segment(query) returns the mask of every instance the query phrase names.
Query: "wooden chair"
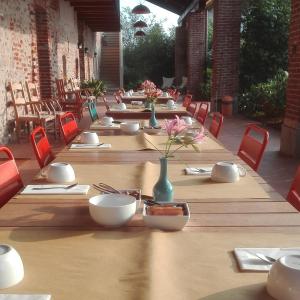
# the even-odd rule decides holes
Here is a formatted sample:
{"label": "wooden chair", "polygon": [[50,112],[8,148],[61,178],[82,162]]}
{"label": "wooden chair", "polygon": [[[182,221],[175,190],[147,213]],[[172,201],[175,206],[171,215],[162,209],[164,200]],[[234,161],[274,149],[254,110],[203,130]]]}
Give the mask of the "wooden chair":
{"label": "wooden chair", "polygon": [[206,118],[207,118],[209,105],[206,103],[203,102],[197,105],[199,106],[198,111],[198,112],[196,117],[197,121],[201,123],[203,125],[204,125]]}
{"label": "wooden chair", "polygon": [[80,80],[75,78],[71,78],[69,79],[69,83],[71,90],[71,91],[76,92],[80,92],[81,97],[88,102],[96,102],[96,97],[92,95],[92,91],[88,88],[82,88],[81,85]]}
{"label": "wooden chair", "polygon": [[41,168],[45,167],[48,164],[55,158],[50,145],[46,134],[44,129],[40,125],[39,127],[35,128],[31,134],[30,139],[38,162]]}
{"label": "wooden chair", "polygon": [[110,109],[110,108],[107,101],[106,97],[103,96],[102,99],[104,103],[106,110],[109,111]]}
{"label": "wooden chair", "polygon": [[210,133],[216,138],[218,138],[223,122],[224,118],[222,114],[217,112],[212,114],[214,115],[213,116],[212,121],[209,128]]}
{"label": "wooden chair", "polygon": [[[249,124],[246,129],[243,137],[237,155],[242,159],[254,170],[256,171],[258,168],[267,145],[269,140],[269,135],[268,131],[254,124]],[[257,139],[260,137],[261,141]]]}
{"label": "wooden chair", "polygon": [[64,115],[60,116],[59,120],[60,122],[60,126],[63,137],[66,144],[70,143],[78,134],[79,132],[79,130],[74,114],[70,112],[66,112]]}
{"label": "wooden chair", "polygon": [[18,141],[19,141],[21,125],[23,123],[29,128],[30,123],[33,123],[33,125],[40,125],[46,128],[49,123],[52,123],[55,131],[55,117],[47,112],[43,111],[43,105],[45,104],[40,101],[26,101],[24,89],[22,83],[13,83],[9,82],[8,87],[8,91],[10,92],[12,101],[14,108],[16,128],[16,132]]}
{"label": "wooden chair", "polygon": [[192,101],[192,95],[190,94],[186,94],[183,100],[183,102],[182,106],[187,108],[191,103]]}
{"label": "wooden chair", "polygon": [[60,105],[64,111],[69,111],[73,113],[80,121],[83,116],[83,108],[85,101],[86,100],[82,99],[80,91],[66,91],[65,89],[64,80],[62,79],[56,79],[57,93]]}
{"label": "wooden chair", "polygon": [[0,160],[0,175],[1,173],[0,180],[0,208],[6,203],[24,186],[19,172],[14,158],[12,152],[8,148],[4,146],[0,146],[0,153],[5,155],[5,161]]}
{"label": "wooden chair", "polygon": [[300,167],[298,167],[294,180],[290,188],[287,198],[288,202],[292,204],[299,212],[300,210]]}
{"label": "wooden chair", "polygon": [[96,106],[94,102],[90,102],[89,104],[88,102],[88,107],[90,116],[92,121],[93,122],[99,119],[99,117],[97,111]]}

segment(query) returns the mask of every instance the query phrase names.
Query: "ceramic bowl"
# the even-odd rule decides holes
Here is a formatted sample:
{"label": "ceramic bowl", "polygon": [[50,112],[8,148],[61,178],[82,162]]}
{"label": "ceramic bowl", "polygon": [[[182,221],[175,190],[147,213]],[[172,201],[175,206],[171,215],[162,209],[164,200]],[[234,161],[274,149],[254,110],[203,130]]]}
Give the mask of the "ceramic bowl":
{"label": "ceramic bowl", "polygon": [[120,194],[104,194],[102,195],[95,196],[89,199],[89,211],[91,216],[93,220],[99,224],[104,226],[119,227],[125,224],[135,215],[137,207],[136,198],[132,196]]}
{"label": "ceramic bowl", "polygon": [[173,202],[175,203],[161,203],[161,205],[168,205],[172,204],[175,205],[182,206],[184,213],[185,214],[181,216],[155,215],[151,215],[147,214],[147,206],[148,205],[144,204],[143,211],[143,218],[144,222],[147,227],[155,228],[168,231],[175,231],[182,230],[189,220],[190,218],[190,213],[189,208],[187,203],[177,203]]}
{"label": "ceramic bowl", "polygon": [[102,123],[106,126],[111,126],[114,120],[113,118],[108,116],[104,116],[102,120]]}
{"label": "ceramic bowl", "polygon": [[245,169],[238,165],[232,162],[228,162],[224,161],[225,162],[219,162],[214,165],[212,170],[211,179],[216,182],[227,183],[232,183],[238,181],[240,178],[240,176],[246,176]]}
{"label": "ceramic bowl", "polygon": [[130,122],[125,122],[120,124],[120,127],[123,132],[133,134],[131,133],[135,133],[139,130],[140,126],[139,122],[132,121]]}
{"label": "ceramic bowl", "polygon": [[182,121],[183,119],[187,125],[191,125],[193,122],[192,118],[189,116],[185,116],[181,117]]}
{"label": "ceramic bowl", "polygon": [[50,163],[45,173],[43,176],[47,177],[47,181],[55,183],[62,183],[60,184],[72,182],[75,180],[75,173],[73,167],[68,163],[60,162]]}
{"label": "ceramic bowl", "polygon": [[81,143],[88,144],[99,144],[99,138],[97,133],[95,132],[83,132],[80,139]]}
{"label": "ceramic bowl", "polygon": [[22,261],[20,256],[18,253],[12,246],[8,245],[0,245],[0,287],[1,289],[10,287],[17,284],[18,283],[23,279],[24,275],[24,270]]}
{"label": "ceramic bowl", "polygon": [[268,277],[267,286],[267,290],[269,294],[273,297],[278,300],[299,300],[300,298],[300,255],[290,255],[282,257],[273,264],[269,273]]}
{"label": "ceramic bowl", "polygon": [[148,127],[144,127],[143,131],[146,133],[151,135],[158,134],[161,132],[161,128]]}

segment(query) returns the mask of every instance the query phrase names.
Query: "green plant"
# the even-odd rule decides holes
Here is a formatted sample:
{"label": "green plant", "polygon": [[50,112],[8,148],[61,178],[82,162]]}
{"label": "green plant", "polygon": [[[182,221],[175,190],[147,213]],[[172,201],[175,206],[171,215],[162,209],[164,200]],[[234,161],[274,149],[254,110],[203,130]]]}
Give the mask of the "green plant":
{"label": "green plant", "polygon": [[200,89],[200,98],[203,100],[210,100],[211,96],[211,82],[212,70],[209,68],[207,68],[204,74],[204,82],[200,84],[199,91]]}
{"label": "green plant", "polygon": [[97,97],[102,95],[106,92],[105,87],[105,85],[103,81],[94,79],[90,79],[92,80],[87,80],[81,83],[81,88],[83,89],[87,89],[91,92],[93,96]]}

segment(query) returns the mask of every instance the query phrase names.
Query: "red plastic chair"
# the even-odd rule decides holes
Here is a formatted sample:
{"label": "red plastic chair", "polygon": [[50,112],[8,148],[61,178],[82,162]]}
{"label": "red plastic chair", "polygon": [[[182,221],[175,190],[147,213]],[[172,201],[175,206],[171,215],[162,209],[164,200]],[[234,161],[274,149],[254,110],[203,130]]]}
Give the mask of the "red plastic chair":
{"label": "red plastic chair", "polygon": [[223,122],[224,118],[222,114],[218,112],[213,114],[213,118],[209,128],[210,133],[217,139],[220,132]]}
{"label": "red plastic chair", "polygon": [[79,133],[79,129],[74,115],[70,112],[68,112],[59,117],[59,121],[62,134],[66,144],[70,143],[78,134]]}
{"label": "red plastic chair", "polygon": [[48,164],[52,161],[55,157],[51,149],[47,136],[43,127],[39,126],[39,127],[35,128],[31,134],[30,139],[38,162],[41,168],[45,167]]}
{"label": "red plastic chair", "polygon": [[186,94],[184,98],[182,106],[188,108],[189,104],[190,105],[192,101],[192,95],[190,94]]}
{"label": "red plastic chair", "polygon": [[[258,168],[267,145],[269,140],[269,135],[268,131],[254,124],[249,124],[246,129],[240,146],[238,152],[238,156],[246,162],[255,172]],[[263,141],[259,141],[256,136],[260,136]],[[254,133],[255,137],[253,135]]]}
{"label": "red plastic chair", "polygon": [[177,91],[172,95],[174,101],[177,102],[178,99],[180,95],[180,93],[181,92]]}
{"label": "red plastic chair", "polygon": [[193,117],[195,116],[198,108],[198,103],[192,102],[191,102],[186,109],[191,115]]}
{"label": "red plastic chair", "polygon": [[0,207],[1,207],[6,203],[24,186],[19,172],[12,153],[8,148],[4,146],[0,146],[0,153],[4,153],[7,157],[8,159],[4,161],[5,162],[0,161]]}
{"label": "red plastic chair", "polygon": [[208,109],[209,107],[207,103],[201,102],[203,103],[200,103],[196,119],[203,125],[204,125],[206,119],[208,114]]}
{"label": "red plastic chair", "polygon": [[300,210],[300,167],[298,167],[294,180],[292,184],[289,192],[287,198],[288,202],[292,204],[299,212]]}

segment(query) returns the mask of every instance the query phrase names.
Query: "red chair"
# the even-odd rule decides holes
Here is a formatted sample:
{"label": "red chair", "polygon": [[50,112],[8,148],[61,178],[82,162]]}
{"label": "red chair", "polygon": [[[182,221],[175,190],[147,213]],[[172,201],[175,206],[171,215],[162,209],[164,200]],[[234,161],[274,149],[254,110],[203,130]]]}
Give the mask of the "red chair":
{"label": "red chair", "polygon": [[207,118],[209,105],[207,103],[201,102],[203,103],[200,103],[196,119],[203,125],[204,125],[206,118]]}
{"label": "red chair", "polygon": [[40,127],[35,128],[31,134],[31,135],[30,139],[38,162],[41,168],[45,167],[48,164],[52,161],[55,157],[51,149],[47,136],[43,127],[39,126]]}
{"label": "red chair", "polygon": [[187,108],[191,103],[192,101],[192,95],[190,94],[186,94],[184,98],[182,106]]}
{"label": "red chair", "polygon": [[210,133],[217,139],[220,132],[223,122],[224,118],[222,114],[218,112],[213,114],[213,118],[209,128]]}
{"label": "red chair", "polygon": [[180,93],[181,92],[177,91],[172,95],[174,101],[177,102],[178,99],[180,95]]}
{"label": "red chair", "polygon": [[191,102],[186,109],[191,115],[193,117],[195,116],[197,111],[198,105],[197,103],[193,102]]}
{"label": "red chair", "polygon": [[110,109],[110,108],[107,101],[106,97],[103,96],[102,99],[104,103],[106,110],[109,111]]}
{"label": "red chair", "polygon": [[0,207],[1,207],[6,203],[24,186],[19,172],[12,153],[8,148],[4,146],[0,146],[0,153],[3,153],[8,159],[3,162],[1,160],[0,169]]}
{"label": "red chair", "polygon": [[[254,124],[249,124],[246,129],[240,146],[238,152],[238,156],[246,162],[255,172],[258,168],[266,147],[268,143],[269,139],[269,135],[268,131]],[[260,142],[257,138],[258,136],[262,138]]]}
{"label": "red chair", "polygon": [[59,117],[59,121],[62,134],[66,144],[70,143],[78,134],[79,132],[79,130],[74,114],[70,112],[66,112],[66,113]]}
{"label": "red chair", "polygon": [[294,180],[292,184],[289,192],[287,198],[288,202],[292,204],[299,212],[300,210],[300,167],[298,167]]}

